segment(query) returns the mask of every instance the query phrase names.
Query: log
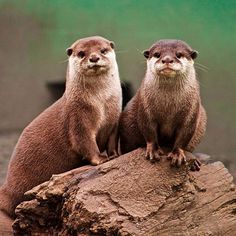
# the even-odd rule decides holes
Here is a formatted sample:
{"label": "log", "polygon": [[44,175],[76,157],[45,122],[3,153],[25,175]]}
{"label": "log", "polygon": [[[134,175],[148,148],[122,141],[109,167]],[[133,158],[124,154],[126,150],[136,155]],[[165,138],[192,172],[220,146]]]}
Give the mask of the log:
{"label": "log", "polygon": [[199,172],[190,172],[188,166],[177,168],[170,167],[170,163],[165,157],[159,162],[153,164],[144,159],[144,149],[139,149],[98,166],[86,166],[58,175],[54,175],[49,181],[37,186],[26,193],[28,200],[20,204],[16,209],[17,217],[13,225],[14,235],[145,235],[235,235],[236,229],[236,192],[232,177],[221,162],[216,162],[205,165],[203,164]]}

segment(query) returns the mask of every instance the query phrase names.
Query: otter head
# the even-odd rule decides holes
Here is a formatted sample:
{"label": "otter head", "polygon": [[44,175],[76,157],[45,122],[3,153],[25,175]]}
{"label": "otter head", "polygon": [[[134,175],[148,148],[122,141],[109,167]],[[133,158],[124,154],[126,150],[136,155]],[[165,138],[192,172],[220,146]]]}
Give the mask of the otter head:
{"label": "otter head", "polygon": [[149,71],[155,75],[158,75],[158,77],[171,78],[175,77],[178,75],[186,75],[189,69],[193,69],[193,60],[198,56],[198,52],[194,50],[186,43],[180,40],[161,40],[156,43],[148,50],[144,51],[144,55],[147,59],[147,66]]}
{"label": "otter head", "polygon": [[84,38],[77,41],[69,48],[67,50],[67,54],[69,57],[69,71],[77,75],[79,74],[85,76],[91,76],[95,75],[96,76],[101,75],[108,72],[116,62],[114,48],[114,43],[106,39],[99,36],[94,36],[92,37]]}

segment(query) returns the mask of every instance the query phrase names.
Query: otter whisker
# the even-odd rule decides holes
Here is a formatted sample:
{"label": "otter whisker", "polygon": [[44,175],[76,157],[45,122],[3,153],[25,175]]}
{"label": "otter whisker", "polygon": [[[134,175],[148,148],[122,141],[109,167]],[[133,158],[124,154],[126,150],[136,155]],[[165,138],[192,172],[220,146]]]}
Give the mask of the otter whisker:
{"label": "otter whisker", "polygon": [[146,64],[146,63],[145,59],[144,61],[141,61],[138,63],[142,64]]}
{"label": "otter whisker", "polygon": [[201,69],[205,71],[209,71],[209,69],[207,69],[198,65],[195,65],[195,68]]}
{"label": "otter whisker", "polygon": [[206,72],[208,72],[208,70],[204,68],[196,66],[195,67],[196,69]]}
{"label": "otter whisker", "polygon": [[68,59],[60,61],[57,63],[61,64],[66,63],[70,60]]}
{"label": "otter whisker", "polygon": [[206,69],[208,69],[210,68],[200,63],[196,62],[194,63]]}
{"label": "otter whisker", "polygon": [[144,52],[139,49],[135,48],[136,50],[137,51],[142,54],[144,54],[142,53]]}

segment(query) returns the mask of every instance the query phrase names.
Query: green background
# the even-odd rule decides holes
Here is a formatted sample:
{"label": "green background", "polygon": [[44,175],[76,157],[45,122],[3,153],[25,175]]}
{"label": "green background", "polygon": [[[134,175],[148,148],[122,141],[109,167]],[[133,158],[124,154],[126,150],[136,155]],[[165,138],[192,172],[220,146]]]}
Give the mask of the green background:
{"label": "green background", "polygon": [[[121,80],[132,82],[135,89],[139,86],[144,74],[146,65],[142,52],[157,40],[164,38],[175,38],[184,40],[200,53],[196,61],[196,68],[201,87],[202,100],[208,114],[208,124],[206,137],[199,148],[200,151],[209,153],[213,158],[223,160],[231,170],[236,172],[235,162],[236,143],[235,139],[236,131],[236,80],[235,76],[236,36],[236,0],[152,0],[147,1],[135,0],[122,0],[118,1],[92,0],[74,1],[56,0],[21,1],[0,1],[1,28],[4,33],[4,37],[0,39],[1,47],[1,57],[15,63],[14,71],[18,76],[18,81],[22,76],[22,83],[36,81],[39,91],[45,85],[37,81],[63,80],[67,64],[62,62],[67,59],[65,49],[78,38],[95,35],[100,35],[115,41]],[[50,102],[44,101],[39,105],[32,105],[32,111],[16,128],[22,128],[39,112],[36,108],[43,110]],[[7,87],[6,83],[1,86],[12,94],[23,93],[25,89],[10,91],[12,86]],[[4,78],[9,77],[7,80],[13,81],[16,77],[5,71]],[[3,109],[5,114],[11,114],[10,105]],[[37,92],[35,91],[31,93],[32,99]],[[22,55],[18,54],[21,50],[25,49]],[[12,124],[5,122],[6,126]]]}

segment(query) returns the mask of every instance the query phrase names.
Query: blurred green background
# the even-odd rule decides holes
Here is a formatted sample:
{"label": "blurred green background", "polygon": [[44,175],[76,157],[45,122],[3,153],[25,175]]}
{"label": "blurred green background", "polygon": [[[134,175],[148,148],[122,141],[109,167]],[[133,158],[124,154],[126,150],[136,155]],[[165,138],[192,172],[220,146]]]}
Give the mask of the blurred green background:
{"label": "blurred green background", "polygon": [[72,42],[79,38],[95,35],[100,35],[112,40],[116,43],[117,58],[122,80],[131,82],[135,90],[140,84],[146,67],[145,60],[141,52],[156,41],[163,38],[175,38],[184,40],[201,53],[196,61],[196,68],[201,86],[202,100],[208,114],[208,120],[207,133],[198,150],[209,154],[216,160],[222,160],[236,177],[236,91],[235,61],[236,51],[236,0],[151,0],[147,1],[135,0],[122,0],[118,1],[100,0],[49,0],[28,0],[16,1],[0,0],[0,70],[1,74],[0,83],[0,133],[5,136],[10,132],[20,132],[34,117],[51,104],[52,100],[46,83],[56,81],[63,81],[65,76],[67,58],[65,50]]}

